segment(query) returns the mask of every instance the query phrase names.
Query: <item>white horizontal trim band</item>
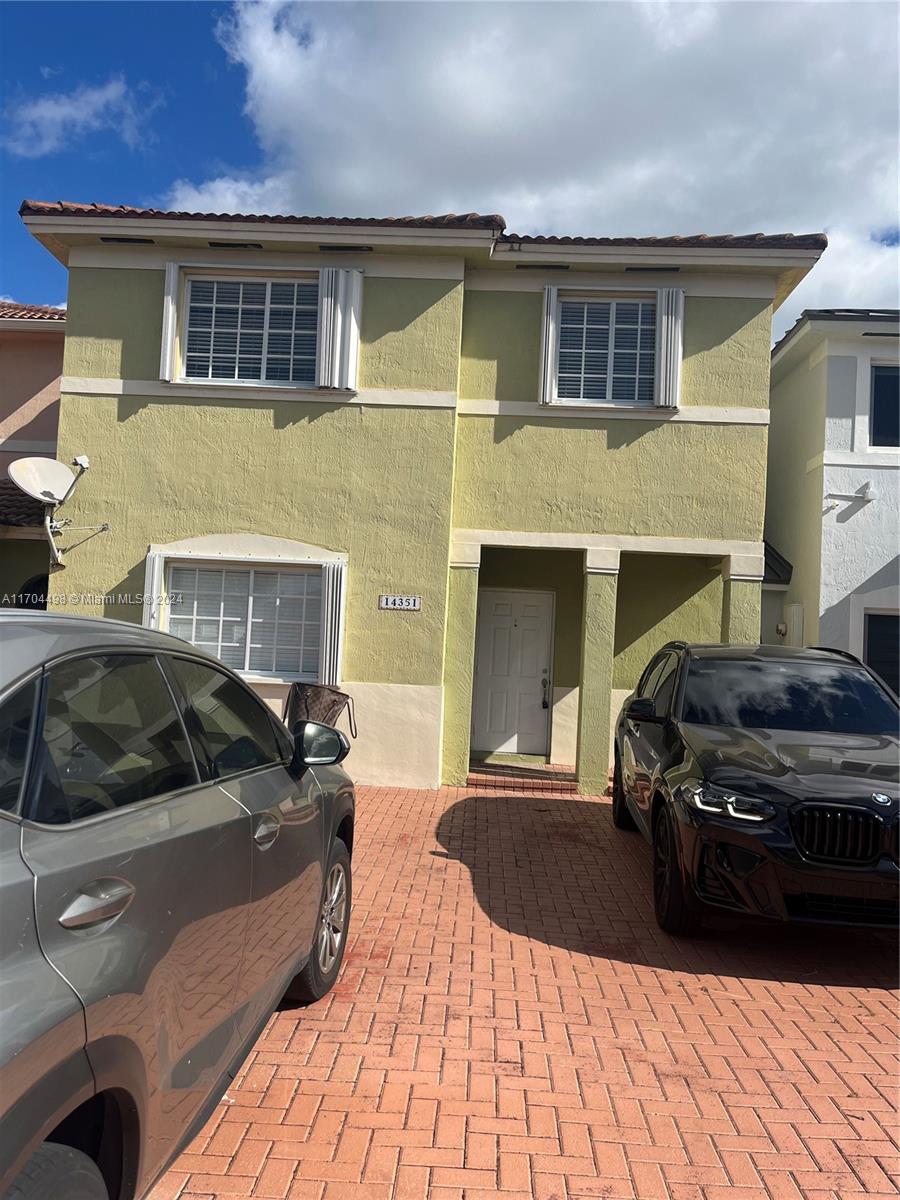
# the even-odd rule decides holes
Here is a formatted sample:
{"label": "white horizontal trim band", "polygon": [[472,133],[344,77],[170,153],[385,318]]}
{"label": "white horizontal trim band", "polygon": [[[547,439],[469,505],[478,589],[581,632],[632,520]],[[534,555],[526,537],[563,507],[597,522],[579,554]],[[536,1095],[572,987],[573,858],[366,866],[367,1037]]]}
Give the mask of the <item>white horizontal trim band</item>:
{"label": "white horizontal trim band", "polygon": [[218,399],[240,399],[248,403],[277,401],[328,404],[336,406],[385,406],[454,408],[458,400],[455,392],[420,391],[400,389],[360,389],[356,391],[288,386],[282,387],[230,381],[223,384],[194,382],[190,383],[108,378],[62,377],[61,392],[74,395],[99,395],[147,397],[175,402],[191,399],[204,399],[214,403]]}
{"label": "white horizontal trim band", "polygon": [[590,551],[599,550],[642,553],[679,554],[718,558],[741,557],[741,567],[749,566],[748,559],[762,564],[764,551],[762,542],[632,535],[469,529],[452,530],[451,562],[460,565],[477,565],[475,554],[482,546],[567,549]]}
{"label": "white horizontal trim band", "polygon": [[525,401],[500,401],[489,399],[461,399],[457,402],[460,415],[527,416],[539,421],[554,417],[595,420],[625,419],[680,423],[731,424],[765,426],[769,425],[769,410],[764,408],[703,406],[683,406],[678,409],[647,405],[643,406],[573,404],[568,405],[557,402],[546,405]]}
{"label": "white horizontal trim band", "polygon": [[862,450],[854,452],[819,454],[808,460],[805,468],[807,472],[814,470],[821,466],[858,469],[862,474],[872,469],[881,470],[893,470],[900,469],[900,449],[878,448],[870,450]]}
{"label": "white horizontal trim band", "polygon": [[[565,288],[610,289],[619,292],[645,292],[678,285],[689,296],[773,300],[775,291],[775,275],[758,277],[747,275],[691,272],[684,275],[668,272],[652,273],[652,264],[638,275],[622,271],[582,270],[567,272],[550,269],[543,270],[533,263],[529,271],[516,271],[505,262],[491,269],[478,268],[466,270],[465,289],[476,291],[541,292],[547,284]],[[564,262],[567,256],[559,255],[555,261]]]}

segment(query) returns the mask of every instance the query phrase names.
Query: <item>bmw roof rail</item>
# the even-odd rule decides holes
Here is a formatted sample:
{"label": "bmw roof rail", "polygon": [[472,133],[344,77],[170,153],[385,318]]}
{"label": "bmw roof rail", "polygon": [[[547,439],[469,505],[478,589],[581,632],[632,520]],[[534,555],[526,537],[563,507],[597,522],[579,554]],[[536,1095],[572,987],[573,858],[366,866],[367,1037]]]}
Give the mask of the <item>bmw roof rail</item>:
{"label": "bmw roof rail", "polygon": [[818,645],[806,647],[808,649],[833,653],[846,659],[858,665],[864,665],[860,659],[849,651],[839,648],[827,646]]}

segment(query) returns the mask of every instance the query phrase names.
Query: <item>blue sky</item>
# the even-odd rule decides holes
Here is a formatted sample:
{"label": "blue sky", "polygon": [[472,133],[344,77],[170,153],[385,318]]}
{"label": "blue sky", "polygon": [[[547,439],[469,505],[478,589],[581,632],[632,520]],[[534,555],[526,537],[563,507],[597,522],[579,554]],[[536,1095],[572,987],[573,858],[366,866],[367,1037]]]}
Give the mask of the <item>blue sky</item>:
{"label": "blue sky", "polygon": [[65,301],[65,270],[25,233],[16,212],[23,197],[237,212],[380,215],[458,211],[501,212],[518,232],[617,235],[826,231],[831,247],[775,319],[776,337],[804,307],[898,305],[898,6],[892,2],[682,2],[508,3],[311,3],[247,0],[243,3],[8,3],[0,3],[3,90],[0,142],[0,294],[39,304]]}
{"label": "blue sky", "polygon": [[111,114],[112,125],[69,137],[61,149],[35,157],[3,151],[0,179],[0,293],[34,304],[65,301],[65,270],[26,233],[16,213],[22,199],[58,199],[151,205],[163,199],[174,178],[217,172],[226,160],[250,169],[259,156],[252,122],[241,114],[245,81],[241,69],[230,62],[215,35],[216,23],[227,7],[206,3],[0,3],[0,36],[4,110],[14,110],[37,97],[69,96],[81,89],[97,89],[122,78],[135,100],[130,146],[114,125],[124,117],[121,112]]}

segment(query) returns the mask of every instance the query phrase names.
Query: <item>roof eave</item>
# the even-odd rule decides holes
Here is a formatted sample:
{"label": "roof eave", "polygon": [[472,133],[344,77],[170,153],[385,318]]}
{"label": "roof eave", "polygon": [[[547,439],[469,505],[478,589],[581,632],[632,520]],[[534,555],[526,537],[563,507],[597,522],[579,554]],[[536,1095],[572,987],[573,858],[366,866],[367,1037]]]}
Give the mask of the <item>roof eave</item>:
{"label": "roof eave", "polygon": [[352,246],[409,247],[415,249],[447,247],[461,250],[490,250],[500,231],[490,227],[436,228],[403,226],[318,224],[310,225],[231,220],[128,218],[127,223],[121,218],[112,217],[30,214],[25,213],[22,219],[29,232],[66,266],[71,245],[66,239],[144,237],[165,245],[198,238],[213,240],[295,245],[299,248],[326,243]]}
{"label": "roof eave", "polygon": [[66,324],[65,318],[0,318],[0,333],[31,333],[52,334],[57,332],[64,336]]}

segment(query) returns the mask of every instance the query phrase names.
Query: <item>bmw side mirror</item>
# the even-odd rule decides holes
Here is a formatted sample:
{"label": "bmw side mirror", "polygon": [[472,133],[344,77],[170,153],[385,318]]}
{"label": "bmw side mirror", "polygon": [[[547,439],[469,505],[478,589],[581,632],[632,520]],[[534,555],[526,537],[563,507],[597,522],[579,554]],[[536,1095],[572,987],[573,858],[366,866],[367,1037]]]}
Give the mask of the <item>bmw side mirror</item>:
{"label": "bmw side mirror", "polygon": [[628,705],[625,711],[625,717],[635,722],[646,721],[653,721],[658,720],[654,700],[647,697],[633,699]]}
{"label": "bmw side mirror", "polygon": [[295,744],[299,761],[306,766],[317,766],[332,765],[342,762],[350,750],[350,743],[342,732],[324,724],[310,721],[305,721],[297,724],[294,729]]}

